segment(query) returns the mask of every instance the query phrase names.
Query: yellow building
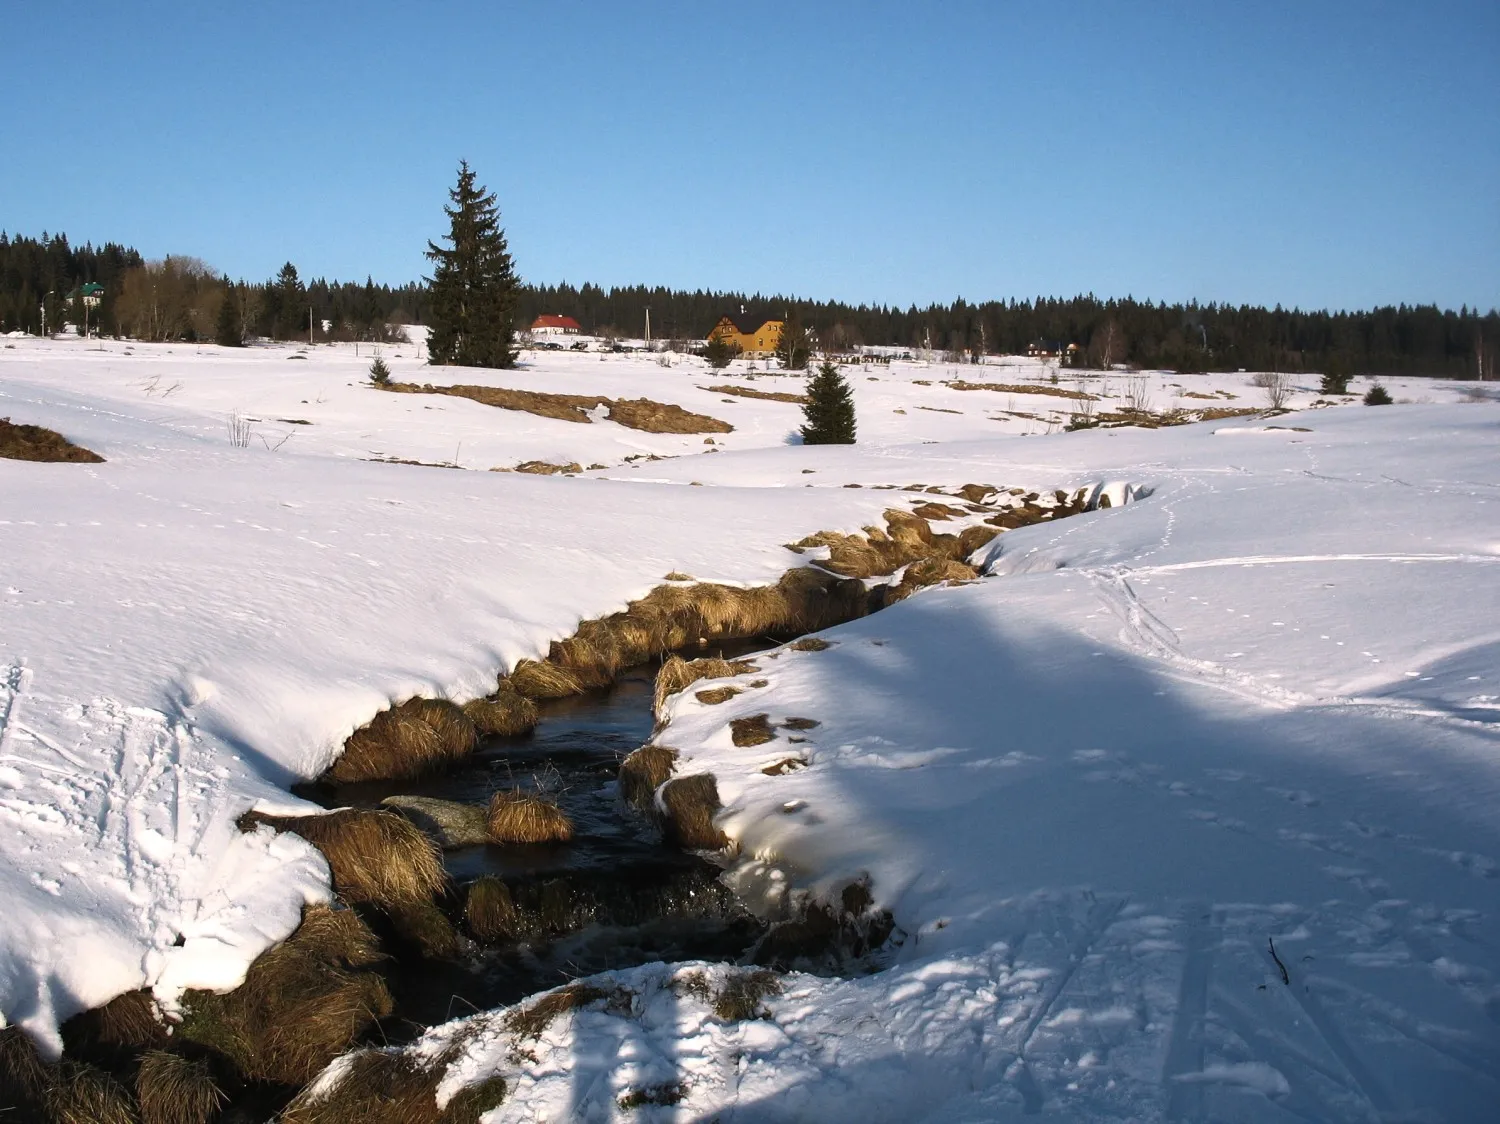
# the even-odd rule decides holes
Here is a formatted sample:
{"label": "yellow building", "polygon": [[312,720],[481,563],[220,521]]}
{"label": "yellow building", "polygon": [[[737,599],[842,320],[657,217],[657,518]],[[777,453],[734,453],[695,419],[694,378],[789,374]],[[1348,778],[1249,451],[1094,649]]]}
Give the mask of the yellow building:
{"label": "yellow building", "polygon": [[756,317],[747,317],[743,313],[737,316],[724,315],[708,335],[708,341],[722,340],[738,346],[741,354],[748,358],[773,356],[780,341],[783,323],[780,319],[766,320]]}

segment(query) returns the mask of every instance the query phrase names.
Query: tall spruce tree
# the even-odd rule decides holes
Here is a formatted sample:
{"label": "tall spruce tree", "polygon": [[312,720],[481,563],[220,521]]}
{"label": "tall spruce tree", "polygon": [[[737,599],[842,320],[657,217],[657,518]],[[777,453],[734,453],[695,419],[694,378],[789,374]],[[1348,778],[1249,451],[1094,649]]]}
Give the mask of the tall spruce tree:
{"label": "tall spruce tree", "polygon": [[804,444],[853,444],[856,440],[856,423],[852,390],[836,365],[826,359],[807,383],[807,401],[803,408],[805,423],[801,430]]}
{"label": "tall spruce tree", "polygon": [[429,356],[433,363],[502,368],[515,366],[514,323],[518,284],[493,195],[475,183],[475,173],[462,160],[456,187],[449,192],[452,205],[443,209],[450,220],[449,249],[430,242],[426,256],[435,263],[431,286]]}
{"label": "tall spruce tree", "polygon": [[234,286],[231,282],[225,288],[216,323],[215,340],[221,346],[238,347],[243,345],[238,312],[238,296]]}
{"label": "tall spruce tree", "polygon": [[277,317],[274,327],[275,338],[286,340],[302,339],[307,332],[311,316],[306,290],[299,277],[297,269],[290,261],[283,266],[273,284],[276,294]]}

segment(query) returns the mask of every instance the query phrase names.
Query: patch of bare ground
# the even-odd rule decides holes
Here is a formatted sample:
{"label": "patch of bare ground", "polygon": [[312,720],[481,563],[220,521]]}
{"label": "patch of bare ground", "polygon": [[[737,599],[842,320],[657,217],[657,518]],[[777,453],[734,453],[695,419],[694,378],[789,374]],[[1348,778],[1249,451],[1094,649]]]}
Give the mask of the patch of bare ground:
{"label": "patch of bare ground", "polygon": [[1016,394],[1028,394],[1084,401],[1097,401],[1099,397],[1083,391],[1044,384],[1022,384],[971,382],[960,380],[956,380],[943,383],[947,388],[963,391],[993,391]]}
{"label": "patch of bare ground", "polygon": [[487,405],[553,419],[586,424],[592,421],[590,412],[605,406],[608,419],[628,428],[651,433],[695,434],[733,432],[733,426],[718,419],[688,411],[679,406],[645,399],[612,399],[605,396],[562,394],[470,385],[434,386],[429,384],[391,383],[379,389],[399,393],[448,395],[466,398]]}
{"label": "patch of bare ground", "polygon": [[412,822],[394,812],[383,810],[344,809],[332,812],[305,816],[273,816],[253,811],[240,818],[241,829],[249,831],[261,825],[298,834],[319,850],[328,861],[335,889],[349,902],[364,902],[388,908],[427,902],[447,883],[438,844]]}
{"label": "patch of bare ground", "polygon": [[564,464],[557,464],[536,460],[519,463],[513,471],[520,473],[543,475],[568,474],[577,474],[583,471],[582,466],[576,462],[571,462]]}
{"label": "patch of bare ground", "polygon": [[732,687],[720,687],[697,691],[694,696],[698,702],[707,705],[718,705],[728,701],[740,693],[739,689]]}
{"label": "patch of bare ground", "polygon": [[725,384],[707,387],[699,387],[700,390],[749,398],[805,405],[808,400],[806,395],[783,392],[768,391]]}
{"label": "patch of bare ground", "polygon": [[40,426],[12,423],[9,418],[0,418],[0,458],[36,462],[63,463],[103,463],[104,458],[89,450],[73,443],[57,432]]}

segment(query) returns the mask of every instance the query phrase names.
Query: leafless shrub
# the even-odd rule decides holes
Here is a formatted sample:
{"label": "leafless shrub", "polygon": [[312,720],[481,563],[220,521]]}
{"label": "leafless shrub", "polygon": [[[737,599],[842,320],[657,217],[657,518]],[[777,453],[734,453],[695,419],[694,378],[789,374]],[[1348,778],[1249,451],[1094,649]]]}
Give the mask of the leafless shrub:
{"label": "leafless shrub", "polygon": [[1280,372],[1258,374],[1259,385],[1264,389],[1269,407],[1273,410],[1283,410],[1294,388],[1290,376]]}
{"label": "leafless shrub", "polygon": [[227,420],[226,424],[231,444],[238,448],[248,448],[254,433],[254,428],[251,420],[242,415],[237,411],[233,411]]}

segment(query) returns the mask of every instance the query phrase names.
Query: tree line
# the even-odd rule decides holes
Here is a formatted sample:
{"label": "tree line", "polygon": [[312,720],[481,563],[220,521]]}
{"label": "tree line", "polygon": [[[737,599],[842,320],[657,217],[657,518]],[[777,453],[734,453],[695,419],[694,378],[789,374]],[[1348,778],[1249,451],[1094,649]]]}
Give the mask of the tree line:
{"label": "tree line", "polygon": [[[778,318],[794,314],[825,347],[839,350],[878,345],[943,353],[951,357],[1022,353],[1036,340],[1079,345],[1082,361],[1094,367],[1120,363],[1190,372],[1207,370],[1338,371],[1377,375],[1473,376],[1481,365],[1492,376],[1500,346],[1500,312],[1407,305],[1348,312],[1098,298],[1094,295],[900,307],[705,290],[685,291],[661,287],[520,283],[516,288],[512,320],[521,329],[542,313],[572,316],[590,334],[642,335],[649,307],[653,338],[702,340],[725,313]],[[317,279],[304,283],[291,263],[266,281],[233,282],[192,257],[171,257],[147,262],[137,250],[112,243],[72,247],[63,235],[34,238],[0,234],[0,331],[41,332],[42,298],[47,295],[47,331],[81,321],[81,307],[67,299],[88,281],[103,284],[105,295],[89,319],[105,334],[151,339],[213,340],[222,334],[225,301],[233,301],[235,330],[244,338],[306,339],[373,339],[383,338],[392,323],[430,323],[433,310],[431,287],[417,281],[398,286]]]}

